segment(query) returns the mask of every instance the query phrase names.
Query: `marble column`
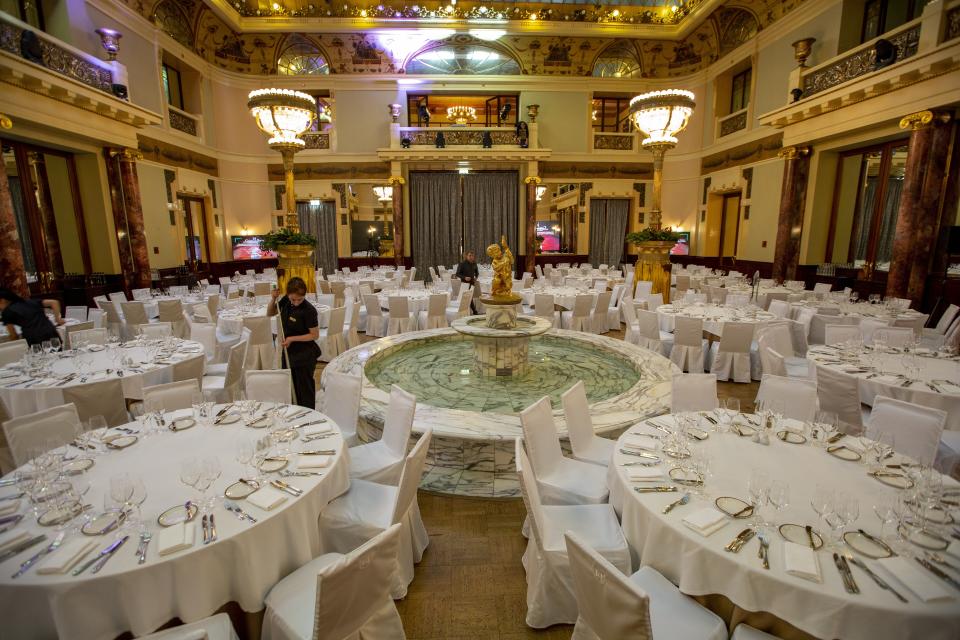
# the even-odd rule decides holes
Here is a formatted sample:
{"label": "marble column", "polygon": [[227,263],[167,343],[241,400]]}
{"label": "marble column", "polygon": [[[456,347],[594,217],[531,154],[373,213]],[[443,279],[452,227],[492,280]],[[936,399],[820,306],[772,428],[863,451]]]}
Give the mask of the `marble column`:
{"label": "marble column", "polygon": [[117,245],[126,282],[130,288],[150,287],[151,280],[148,249],[144,231],[144,221],[139,184],[137,175],[136,160],[142,157],[138,151],[129,149],[107,149],[108,176],[117,235]]}
{"label": "marble column", "polygon": [[798,264],[811,152],[810,146],[793,146],[781,149],[778,155],[785,160],[784,166],[778,224],[772,273],[773,278],[779,280],[790,280],[795,279]]}
{"label": "marble column", "polygon": [[[29,296],[29,287],[27,282],[18,229],[7,175],[4,169],[0,174],[0,279],[7,288],[22,296]],[[11,128],[12,122],[0,113],[0,128],[5,129]]]}
{"label": "marble column", "polygon": [[58,276],[64,273],[61,245],[52,198],[52,193],[47,174],[44,153],[30,150],[27,155],[31,171],[31,180],[35,195],[35,201],[42,230],[43,241],[47,258],[49,271]]}
{"label": "marble column", "polygon": [[953,128],[945,126],[950,120],[949,114],[936,114],[930,111],[922,111],[904,117],[899,124],[901,128],[911,130],[889,272],[887,281],[886,296],[907,297],[919,302],[922,297],[933,251],[939,232],[940,202]]}
{"label": "marble column", "polygon": [[404,225],[403,202],[403,186],[406,180],[401,176],[392,176],[388,181],[392,188],[392,205],[394,249],[395,264],[398,268],[404,264]]}
{"label": "marble column", "polygon": [[524,179],[526,186],[526,214],[525,225],[526,235],[524,272],[535,273],[536,249],[537,249],[536,238],[536,230],[537,188],[541,181],[540,177],[536,176],[529,176]]}

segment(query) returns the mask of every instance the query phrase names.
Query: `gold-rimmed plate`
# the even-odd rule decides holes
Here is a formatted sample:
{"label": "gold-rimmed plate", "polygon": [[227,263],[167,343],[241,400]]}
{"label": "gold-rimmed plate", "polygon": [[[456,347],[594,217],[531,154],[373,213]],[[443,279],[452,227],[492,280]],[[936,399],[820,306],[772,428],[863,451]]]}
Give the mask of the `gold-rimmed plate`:
{"label": "gold-rimmed plate", "polygon": [[180,523],[192,521],[198,513],[199,509],[197,505],[191,502],[185,504],[177,505],[166,510],[158,516],[157,521],[160,526],[167,527]]}
{"label": "gold-rimmed plate", "polygon": [[254,420],[245,423],[247,427],[256,429],[260,429],[268,427],[272,425],[272,420],[270,416],[261,416]]}
{"label": "gold-rimmed plate", "polygon": [[[955,521],[951,513],[940,506],[925,509],[924,513],[926,521],[933,524],[944,525],[953,524]],[[911,506],[915,506],[917,502],[910,501]]]}
{"label": "gold-rimmed plate", "polygon": [[893,551],[885,542],[874,536],[869,536],[859,531],[849,531],[843,534],[843,540],[848,546],[860,555],[873,559],[881,559],[890,557],[894,555]]}
{"label": "gold-rimmed plate", "polygon": [[97,536],[106,534],[116,529],[123,523],[126,518],[127,512],[110,511],[101,514],[93,518],[84,524],[81,528],[81,533],[88,536]]}
{"label": "gold-rimmed plate", "polygon": [[193,417],[186,416],[174,419],[171,424],[171,430],[176,432],[186,430],[196,426],[197,422]]}
{"label": "gold-rimmed plate", "polygon": [[94,464],[94,460],[91,458],[78,458],[68,462],[63,467],[63,472],[68,475],[77,475],[82,473],[91,468]]}
{"label": "gold-rimmed plate", "polygon": [[138,437],[134,435],[129,435],[126,434],[122,435],[109,436],[103,439],[103,441],[108,448],[119,450],[124,449],[134,444],[138,441]]}
{"label": "gold-rimmed plate", "polygon": [[288,465],[289,461],[287,458],[279,457],[273,457],[271,458],[266,458],[259,466],[260,470],[266,473],[270,473],[282,470]]}
{"label": "gold-rimmed plate", "polygon": [[674,448],[667,447],[662,448],[662,453],[668,456],[675,459],[683,459],[690,458],[692,454],[688,451]]}
{"label": "gold-rimmed plate", "polygon": [[904,474],[891,471],[877,471],[869,473],[869,475],[883,484],[899,489],[908,489],[914,486],[914,481]]}
{"label": "gold-rimmed plate", "polygon": [[736,422],[731,426],[732,432],[742,437],[752,436],[757,433],[757,428],[753,425],[740,422]]}
{"label": "gold-rimmed plate", "polygon": [[912,544],[921,548],[936,551],[946,550],[949,545],[949,541],[937,534],[926,530],[905,527],[901,525],[898,530],[904,538]]}
{"label": "gold-rimmed plate", "polygon": [[[784,523],[778,529],[780,535],[786,540],[810,548],[810,538],[807,533],[805,526],[789,523]],[[815,530],[811,530],[811,534],[813,539],[813,546],[814,550],[820,549],[824,545],[824,541],[821,535]]]}
{"label": "gold-rimmed plate", "polygon": [[245,498],[260,488],[260,484],[253,480],[241,480],[227,487],[224,492],[225,497],[235,500],[237,500]]}
{"label": "gold-rimmed plate", "polygon": [[669,470],[668,474],[671,480],[678,484],[689,486],[698,486],[703,484],[703,475],[695,471],[678,467],[675,467]]}
{"label": "gold-rimmed plate", "polygon": [[777,438],[784,442],[792,444],[803,444],[808,441],[804,435],[794,431],[788,430],[782,430],[776,433]]}
{"label": "gold-rimmed plate", "polygon": [[736,519],[741,519],[751,517],[754,511],[754,507],[747,502],[735,497],[722,496],[715,499],[715,505],[719,510],[727,515]]}
{"label": "gold-rimmed plate", "polygon": [[860,453],[841,444],[828,446],[826,450],[828,454],[845,461],[859,461],[862,457]]}
{"label": "gold-rimmed plate", "polygon": [[240,420],[240,416],[235,413],[228,413],[218,419],[214,420],[214,425],[218,426],[234,424]]}
{"label": "gold-rimmed plate", "polygon": [[83,506],[78,500],[67,505],[59,505],[45,511],[38,516],[37,521],[40,526],[55,526],[67,522],[81,513],[83,509]]}

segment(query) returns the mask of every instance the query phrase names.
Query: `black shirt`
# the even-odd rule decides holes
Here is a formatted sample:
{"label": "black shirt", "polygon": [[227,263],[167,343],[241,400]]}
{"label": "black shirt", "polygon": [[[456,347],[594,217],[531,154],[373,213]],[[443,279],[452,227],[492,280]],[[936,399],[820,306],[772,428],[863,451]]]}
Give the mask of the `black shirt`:
{"label": "black shirt", "polygon": [[[286,337],[305,335],[310,333],[310,329],[318,327],[318,314],[316,310],[306,299],[296,306],[292,305],[287,296],[284,296],[278,300],[277,306],[281,317],[283,333]],[[312,340],[293,342],[286,348],[291,367],[301,367],[315,363],[320,354],[320,347]]]}
{"label": "black shirt", "polygon": [[21,300],[9,304],[0,314],[0,319],[6,325],[16,325],[20,327],[22,336],[29,345],[39,344],[44,341],[59,337],[55,327],[45,314],[44,308],[41,303],[33,300]]}
{"label": "black shirt", "polygon": [[465,260],[459,264],[455,274],[458,279],[463,280],[466,278],[470,278],[473,283],[479,276],[479,270],[477,264],[468,260]]}

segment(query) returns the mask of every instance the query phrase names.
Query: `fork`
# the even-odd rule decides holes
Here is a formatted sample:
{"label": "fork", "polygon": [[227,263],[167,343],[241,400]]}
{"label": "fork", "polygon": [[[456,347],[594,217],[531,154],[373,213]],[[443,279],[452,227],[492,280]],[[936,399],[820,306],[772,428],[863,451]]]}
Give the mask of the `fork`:
{"label": "fork", "polygon": [[758,550],[758,557],[762,560],[762,565],[765,569],[769,570],[770,567],[768,558],[769,540],[764,532],[758,532],[757,537],[760,543],[760,546]]}
{"label": "fork", "polygon": [[137,550],[138,564],[145,564],[147,548],[152,538],[152,534],[148,532],[141,532],[140,537],[140,543]]}

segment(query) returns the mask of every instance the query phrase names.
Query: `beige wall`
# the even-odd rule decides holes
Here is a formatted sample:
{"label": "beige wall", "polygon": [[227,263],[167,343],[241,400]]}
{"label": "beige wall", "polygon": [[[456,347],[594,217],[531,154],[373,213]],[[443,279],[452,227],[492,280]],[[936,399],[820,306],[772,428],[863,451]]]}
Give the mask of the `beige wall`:
{"label": "beige wall", "polygon": [[593,92],[581,91],[522,91],[520,98],[520,119],[527,120],[526,106],[532,104],[542,105],[537,120],[540,144],[557,152],[569,152],[586,153],[589,142],[590,121],[590,102]]}
{"label": "beige wall", "polygon": [[184,257],[182,222],[179,217],[183,214],[176,213],[174,217],[175,224],[171,226],[165,186],[164,167],[140,162],[138,166],[138,177],[141,193],[144,218],[144,229],[147,243],[150,266],[155,269],[174,267],[183,263]]}
{"label": "beige wall", "polygon": [[337,139],[337,150],[342,153],[374,153],[376,149],[388,146],[389,126],[389,118],[387,114],[387,105],[394,102],[397,93],[393,90],[351,90],[336,90],[335,103],[336,126],[339,132]]}

